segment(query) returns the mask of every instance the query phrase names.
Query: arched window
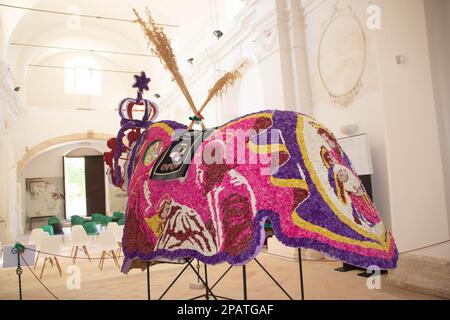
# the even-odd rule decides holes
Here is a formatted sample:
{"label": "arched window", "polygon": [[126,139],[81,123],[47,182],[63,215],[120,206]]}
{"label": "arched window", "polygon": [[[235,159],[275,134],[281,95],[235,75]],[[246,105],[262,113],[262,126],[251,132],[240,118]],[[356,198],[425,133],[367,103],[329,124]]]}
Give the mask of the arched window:
{"label": "arched window", "polygon": [[101,76],[100,65],[96,62],[90,59],[77,57],[78,58],[72,58],[66,61],[65,66],[65,90],[66,94],[85,95],[101,95]]}

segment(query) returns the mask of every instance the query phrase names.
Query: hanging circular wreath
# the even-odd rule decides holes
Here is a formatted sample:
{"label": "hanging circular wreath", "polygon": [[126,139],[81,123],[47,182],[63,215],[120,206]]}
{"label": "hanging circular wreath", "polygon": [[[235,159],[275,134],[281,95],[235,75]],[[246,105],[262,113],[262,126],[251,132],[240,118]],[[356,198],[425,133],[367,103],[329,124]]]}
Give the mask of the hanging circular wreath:
{"label": "hanging circular wreath", "polygon": [[366,39],[364,30],[358,18],[351,12],[335,12],[326,24],[322,33],[319,45],[318,54],[318,68],[321,81],[333,103],[346,107],[352,103],[356,95],[359,93],[362,86],[362,76],[365,68],[366,54]]}

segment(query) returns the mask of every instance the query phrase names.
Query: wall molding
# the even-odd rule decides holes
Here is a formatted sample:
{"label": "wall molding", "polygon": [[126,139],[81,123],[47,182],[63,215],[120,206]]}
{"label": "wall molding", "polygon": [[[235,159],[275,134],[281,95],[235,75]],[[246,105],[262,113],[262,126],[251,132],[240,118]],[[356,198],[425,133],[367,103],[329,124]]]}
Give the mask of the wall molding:
{"label": "wall molding", "polygon": [[71,134],[60,136],[48,139],[36,145],[29,149],[17,163],[17,175],[19,179],[25,167],[26,163],[38,155],[53,148],[66,144],[71,143],[83,141],[105,141],[111,138],[112,134],[95,132],[87,131],[89,132]]}

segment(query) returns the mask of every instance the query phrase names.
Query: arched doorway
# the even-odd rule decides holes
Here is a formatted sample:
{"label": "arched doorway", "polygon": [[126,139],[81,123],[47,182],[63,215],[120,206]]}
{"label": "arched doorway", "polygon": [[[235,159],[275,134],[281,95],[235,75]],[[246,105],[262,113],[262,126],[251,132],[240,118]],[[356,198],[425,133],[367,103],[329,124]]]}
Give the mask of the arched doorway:
{"label": "arched doorway", "polygon": [[[80,212],[80,215],[98,212],[110,214],[114,211],[123,211],[125,207],[127,198],[123,196],[123,191],[109,184],[103,164],[102,155],[106,149],[106,141],[102,138],[110,135],[102,134],[100,138],[95,138],[100,134],[92,134],[88,137],[79,135],[56,138],[44,142],[30,149],[18,163],[18,177],[20,193],[20,202],[22,211],[20,224],[27,230],[44,225],[46,220],[43,216],[54,215],[58,216],[62,219],[71,219],[66,213],[66,199],[64,158],[69,159],[81,158],[84,162],[86,157],[89,161],[94,158],[102,169],[94,169],[94,174],[87,173],[88,177],[88,186],[84,188],[88,195],[94,193],[89,186],[94,178],[102,190],[97,190],[95,193],[102,203],[100,209],[92,209],[88,212]],[[38,204],[30,204],[29,199],[34,187],[43,187],[48,181],[47,190],[40,190],[47,193],[47,197],[43,197]],[[36,182],[35,186],[31,186],[30,183]],[[86,183],[85,172],[83,182]],[[42,216],[42,218],[29,218]]]}

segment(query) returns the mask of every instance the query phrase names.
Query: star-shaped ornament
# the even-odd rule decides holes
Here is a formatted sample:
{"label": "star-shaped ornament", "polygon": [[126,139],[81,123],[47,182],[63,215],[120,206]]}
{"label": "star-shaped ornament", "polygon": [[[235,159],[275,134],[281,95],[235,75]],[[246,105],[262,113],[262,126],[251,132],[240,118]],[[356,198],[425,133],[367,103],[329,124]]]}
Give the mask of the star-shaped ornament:
{"label": "star-shaped ornament", "polygon": [[142,71],[140,75],[134,75],[136,83],[131,87],[136,88],[138,88],[139,92],[143,92],[144,90],[148,91],[149,89],[148,83],[152,80],[151,79],[146,77],[146,75],[144,71]]}

